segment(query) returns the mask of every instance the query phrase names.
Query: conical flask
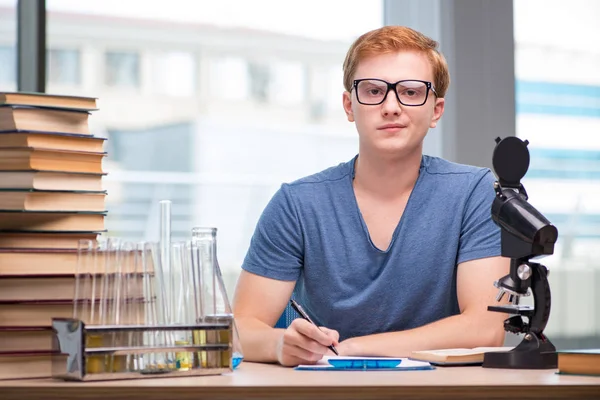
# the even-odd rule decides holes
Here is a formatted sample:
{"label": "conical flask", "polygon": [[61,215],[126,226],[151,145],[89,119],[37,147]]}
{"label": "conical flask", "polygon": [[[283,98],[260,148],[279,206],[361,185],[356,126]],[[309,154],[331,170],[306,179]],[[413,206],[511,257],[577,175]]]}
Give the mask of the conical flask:
{"label": "conical flask", "polygon": [[[212,227],[196,227],[192,229],[192,245],[197,246],[198,252],[199,263],[201,267],[201,272],[199,278],[202,296],[201,307],[200,313],[205,321],[218,322],[220,317],[233,318],[233,312],[225,287],[217,256],[217,229]],[[231,341],[232,349],[232,366],[234,370],[243,361],[243,353],[235,320],[233,320],[232,335]]]}

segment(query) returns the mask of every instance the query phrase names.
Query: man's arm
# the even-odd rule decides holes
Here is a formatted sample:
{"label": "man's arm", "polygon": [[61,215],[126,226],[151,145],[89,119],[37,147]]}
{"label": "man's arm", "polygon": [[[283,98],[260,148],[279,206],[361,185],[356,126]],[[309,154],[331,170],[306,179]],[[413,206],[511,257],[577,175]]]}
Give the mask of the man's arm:
{"label": "man's arm", "polygon": [[339,337],[337,332],[324,328],[320,330],[307,321],[300,319],[294,320],[286,330],[272,328],[281,315],[292,294],[297,279],[301,276],[304,260],[304,241],[301,224],[301,219],[292,196],[290,185],[283,184],[266,206],[258,222],[242,267],[242,272],[237,283],[233,307],[245,359],[249,361],[264,362],[278,362],[284,365],[297,365],[317,362],[328,350],[328,345],[337,344]]}
{"label": "man's arm", "polygon": [[502,346],[505,336],[503,322],[506,318],[506,314],[488,311],[486,306],[496,304],[497,289],[493,286],[493,282],[509,272],[510,259],[502,257],[493,257],[469,261],[459,264],[457,272],[457,294],[460,310],[460,314],[442,319],[421,327],[405,331],[384,333],[352,338],[340,343],[338,350],[341,355],[386,356],[407,357],[411,351],[420,350],[450,348],[471,348],[485,346]]}
{"label": "man's arm", "polygon": [[233,307],[237,326],[241,333],[240,338],[245,359],[260,362],[277,362],[276,346],[283,333],[283,329],[274,329],[273,327],[283,312],[294,288],[295,282],[270,279],[244,271],[242,271],[237,284],[234,298]]}
{"label": "man's arm", "polygon": [[278,362],[284,365],[293,365],[313,363],[321,359],[323,355],[327,353],[329,345],[333,344],[337,345],[338,333],[322,327],[320,331],[317,327],[302,319],[295,319],[288,329],[277,329],[273,328],[286,306],[292,294],[296,281],[288,281],[276,280],[257,275],[246,271],[242,271],[236,287],[233,306],[236,323],[239,330],[244,356],[247,361],[264,362]]}

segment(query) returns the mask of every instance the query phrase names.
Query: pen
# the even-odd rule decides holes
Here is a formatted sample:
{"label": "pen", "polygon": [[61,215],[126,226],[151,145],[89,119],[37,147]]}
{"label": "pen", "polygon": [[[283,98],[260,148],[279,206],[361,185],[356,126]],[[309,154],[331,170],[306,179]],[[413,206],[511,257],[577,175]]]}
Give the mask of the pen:
{"label": "pen", "polygon": [[[318,329],[322,331],[311,319],[308,315],[303,309],[295,300],[291,299],[290,298],[290,303],[292,307],[301,317],[317,327]],[[336,349],[333,345],[330,345],[329,348],[334,354],[339,355],[338,351]]]}

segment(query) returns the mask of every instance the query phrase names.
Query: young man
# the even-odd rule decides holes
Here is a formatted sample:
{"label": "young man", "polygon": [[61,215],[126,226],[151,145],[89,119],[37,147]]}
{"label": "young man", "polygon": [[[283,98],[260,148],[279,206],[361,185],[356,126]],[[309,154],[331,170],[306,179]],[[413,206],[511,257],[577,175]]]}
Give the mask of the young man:
{"label": "young man", "polygon": [[[287,366],[315,362],[330,351],[327,346],[335,345],[340,355],[407,356],[412,350],[459,347],[500,346],[504,340],[503,313],[487,312],[487,306],[495,303],[494,281],[508,273],[510,260],[500,257],[500,231],[490,217],[494,178],[491,170],[458,164],[422,154],[422,145],[429,128],[435,128],[444,111],[444,97],[449,84],[448,68],[434,41],[409,28],[388,26],[363,34],[349,49],[344,65],[344,83],[343,106],[349,122],[355,123],[359,138],[359,154],[347,162],[281,187],[264,210],[251,241],[235,293],[234,310],[246,361],[277,362]],[[292,295],[321,329],[302,319],[296,319],[286,330],[273,328]]]}

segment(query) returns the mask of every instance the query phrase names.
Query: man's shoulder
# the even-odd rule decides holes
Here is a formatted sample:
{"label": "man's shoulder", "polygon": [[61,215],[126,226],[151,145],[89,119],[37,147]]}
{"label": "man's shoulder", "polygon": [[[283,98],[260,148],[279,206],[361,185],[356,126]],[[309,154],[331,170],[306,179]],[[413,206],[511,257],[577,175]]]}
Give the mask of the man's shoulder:
{"label": "man's shoulder", "polygon": [[339,182],[352,174],[354,158],[353,160],[340,163],[313,174],[295,180],[286,184],[286,186],[298,189],[318,187],[323,184]]}
{"label": "man's shoulder", "polygon": [[424,155],[423,158],[423,164],[427,173],[432,174],[446,175],[450,176],[454,175],[461,176],[459,175],[468,176],[481,176],[486,174],[491,170],[488,168],[453,162],[439,157]]}
{"label": "man's shoulder", "polygon": [[[423,161],[423,165],[427,176],[425,180],[431,189],[442,195],[449,195],[457,200],[461,198],[472,198],[472,193],[476,192],[484,196],[494,196],[493,184],[495,177],[489,168],[475,166],[453,162],[442,158],[429,156],[424,156]],[[474,197],[479,199],[479,194]]]}

